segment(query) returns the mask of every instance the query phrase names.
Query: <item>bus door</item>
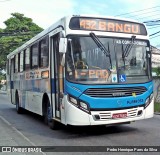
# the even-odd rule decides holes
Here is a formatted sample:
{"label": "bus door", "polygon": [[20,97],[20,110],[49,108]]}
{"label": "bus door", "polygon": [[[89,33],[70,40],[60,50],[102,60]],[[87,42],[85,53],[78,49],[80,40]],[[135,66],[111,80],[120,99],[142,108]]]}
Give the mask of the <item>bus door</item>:
{"label": "bus door", "polygon": [[64,70],[62,66],[61,65],[61,56],[62,56],[60,52],[59,54],[59,38],[60,34],[59,33],[55,35],[51,38],[51,52],[52,58],[51,62],[52,62],[51,66],[52,78],[53,80],[51,81],[55,84],[52,84],[52,93],[55,93],[54,98],[52,98],[52,102],[54,107],[52,108],[55,109],[55,117],[60,118],[61,114],[60,109],[60,105],[61,107],[64,91]]}
{"label": "bus door", "polygon": [[13,57],[11,60],[10,74],[10,80],[9,78],[10,84],[10,89],[11,99],[11,103],[15,102],[14,101],[14,81],[13,83],[14,77],[14,66],[15,62],[14,64],[15,60]]}

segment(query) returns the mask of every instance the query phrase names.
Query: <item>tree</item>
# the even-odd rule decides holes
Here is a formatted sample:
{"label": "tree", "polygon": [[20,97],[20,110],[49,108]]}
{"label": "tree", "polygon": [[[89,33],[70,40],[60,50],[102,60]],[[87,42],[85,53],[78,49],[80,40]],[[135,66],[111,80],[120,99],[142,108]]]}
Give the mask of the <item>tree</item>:
{"label": "tree", "polygon": [[155,71],[158,77],[159,75],[160,77],[160,67],[157,67]]}
{"label": "tree", "polygon": [[4,32],[2,31],[4,30],[0,28],[0,33]]}
{"label": "tree", "polygon": [[12,17],[5,21],[6,28],[5,29],[1,29],[0,27],[0,69],[4,69],[5,68],[5,64],[7,59],[7,55],[18,47],[20,46],[33,37],[38,33],[42,31],[43,29],[34,23],[33,23],[32,19],[24,16],[24,14],[16,13],[11,13]]}
{"label": "tree", "polygon": [[17,13],[13,13],[10,15],[14,16],[10,18],[4,22],[7,27],[5,28],[4,32],[25,32],[32,31],[36,32],[37,31],[39,32],[43,30],[43,29],[39,27],[39,26],[34,23],[33,22],[31,18],[25,17],[24,18],[24,14]]}

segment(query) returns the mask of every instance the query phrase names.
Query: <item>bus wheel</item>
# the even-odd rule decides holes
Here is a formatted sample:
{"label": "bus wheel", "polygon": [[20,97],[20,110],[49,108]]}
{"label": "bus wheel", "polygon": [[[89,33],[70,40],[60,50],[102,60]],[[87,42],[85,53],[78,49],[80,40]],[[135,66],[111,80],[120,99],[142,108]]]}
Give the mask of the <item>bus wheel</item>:
{"label": "bus wheel", "polygon": [[16,94],[16,98],[15,96],[16,102],[16,110],[18,114],[22,114],[23,113],[23,109],[19,106],[19,97],[17,93]]}
{"label": "bus wheel", "polygon": [[53,120],[50,120],[49,124],[48,122],[49,127],[53,130],[55,130],[59,129],[59,122],[56,121],[52,119]]}
{"label": "bus wheel", "polygon": [[52,119],[52,112],[49,100],[48,100],[45,108],[44,119],[45,124],[47,124],[50,128],[54,130],[58,129],[59,123],[56,121]]}

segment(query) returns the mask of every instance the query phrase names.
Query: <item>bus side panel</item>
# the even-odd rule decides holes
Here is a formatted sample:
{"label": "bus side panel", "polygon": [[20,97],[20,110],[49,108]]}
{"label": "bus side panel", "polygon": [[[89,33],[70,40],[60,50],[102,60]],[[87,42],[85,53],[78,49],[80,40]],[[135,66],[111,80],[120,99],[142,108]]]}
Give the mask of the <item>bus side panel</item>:
{"label": "bus side panel", "polygon": [[16,100],[15,96],[16,94],[16,90],[18,92],[19,89],[18,84],[19,86],[18,75],[19,74],[15,73],[13,75],[13,80],[11,82],[11,96],[12,104],[16,104]]}
{"label": "bus side panel", "polygon": [[15,102],[15,95],[16,91],[13,89],[11,89],[10,98],[11,96],[10,100],[11,98],[11,103],[13,104],[17,104]]}
{"label": "bus side panel", "polygon": [[43,93],[35,92],[31,92],[33,91],[29,92],[28,93],[28,99],[29,97],[28,103],[29,105],[28,110],[38,114],[42,115],[42,101]]}
{"label": "bus side panel", "polygon": [[[50,79],[48,78],[44,79],[42,78],[38,78],[36,79],[35,77],[32,79],[27,80],[27,85],[28,89],[27,94],[28,101],[27,99],[28,108],[27,108],[28,110],[38,114],[41,115],[42,115],[42,106],[43,102],[42,104],[44,94],[48,94],[47,95],[50,101]],[[39,73],[42,73],[40,72],[42,71],[38,70]],[[32,71],[32,73],[34,72],[36,71]]]}
{"label": "bus side panel", "polygon": [[7,75],[6,77],[7,89],[6,87],[7,91],[7,94],[9,98],[9,99],[11,103],[11,92],[10,94],[11,90],[10,84],[11,86],[10,81],[10,77],[9,79],[10,75]]}

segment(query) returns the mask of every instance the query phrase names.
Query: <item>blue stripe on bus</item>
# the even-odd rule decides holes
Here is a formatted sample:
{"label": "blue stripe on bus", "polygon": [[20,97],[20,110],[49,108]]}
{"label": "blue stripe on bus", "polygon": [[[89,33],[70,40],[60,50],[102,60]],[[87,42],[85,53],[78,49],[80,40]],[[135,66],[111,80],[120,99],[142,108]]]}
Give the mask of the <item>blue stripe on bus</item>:
{"label": "blue stripe on bus", "polygon": [[[150,82],[142,84],[137,84],[119,85],[88,85],[69,83],[71,82],[66,81],[66,89],[65,89],[68,94],[72,95],[89,104],[89,107],[94,109],[99,108],[118,108],[118,106],[121,106],[121,108],[128,107],[143,105],[144,105],[145,102],[147,98],[153,91],[153,82]],[[147,91],[144,93],[140,95],[135,96],[121,97],[110,98],[92,97],[84,94],[84,91],[89,88],[105,88],[128,87],[136,87],[138,86],[143,86],[147,88]]]}
{"label": "blue stripe on bus", "polygon": [[14,82],[12,81],[10,81],[10,89],[14,89]]}
{"label": "blue stripe on bus", "polygon": [[14,89],[27,91],[40,92],[50,92],[50,88],[51,89],[51,93],[55,93],[56,92],[55,89],[55,79],[51,78],[53,79],[40,79],[24,80],[14,81],[10,81],[10,89]]}
{"label": "blue stripe on bus", "polygon": [[51,93],[55,93],[56,92],[55,87],[55,79],[52,78],[51,81],[51,87],[52,85],[51,89]]}
{"label": "blue stripe on bus", "polygon": [[19,90],[38,92],[50,92],[51,87],[52,85],[52,93],[55,93],[55,81],[53,78],[50,83],[50,79],[33,79],[31,80],[24,80],[14,81],[10,81],[10,85],[11,89],[15,89]]}

